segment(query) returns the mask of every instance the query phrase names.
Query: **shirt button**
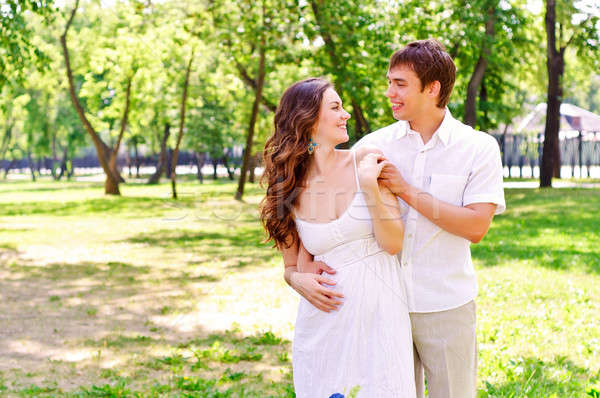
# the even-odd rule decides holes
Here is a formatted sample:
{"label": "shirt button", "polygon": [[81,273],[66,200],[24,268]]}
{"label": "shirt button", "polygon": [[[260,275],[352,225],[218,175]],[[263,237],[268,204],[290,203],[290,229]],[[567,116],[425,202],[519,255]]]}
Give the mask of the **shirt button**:
{"label": "shirt button", "polygon": [[414,234],[413,233],[409,233],[408,236],[409,238],[413,238]]}

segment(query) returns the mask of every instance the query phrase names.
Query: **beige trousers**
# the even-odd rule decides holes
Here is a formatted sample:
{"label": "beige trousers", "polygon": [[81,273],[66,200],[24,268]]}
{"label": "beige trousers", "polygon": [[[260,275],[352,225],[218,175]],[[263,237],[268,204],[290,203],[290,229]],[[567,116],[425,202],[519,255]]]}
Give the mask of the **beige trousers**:
{"label": "beige trousers", "polygon": [[472,301],[464,305],[454,309],[439,312],[427,313],[410,313],[413,341],[417,398],[425,398],[424,392],[425,388],[423,374],[427,377],[428,398],[470,398],[476,396],[477,360],[476,325],[476,303]]}

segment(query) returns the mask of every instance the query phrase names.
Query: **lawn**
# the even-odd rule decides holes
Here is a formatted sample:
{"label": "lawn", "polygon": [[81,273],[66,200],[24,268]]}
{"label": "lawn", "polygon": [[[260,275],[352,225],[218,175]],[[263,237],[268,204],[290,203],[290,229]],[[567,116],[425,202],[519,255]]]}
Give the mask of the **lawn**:
{"label": "lawn", "polygon": [[[44,180],[35,183],[11,181],[0,183],[0,396],[124,397],[129,396],[250,397],[294,397],[291,381],[291,340],[298,296],[282,281],[281,261],[275,251],[261,242],[263,236],[256,209],[263,191],[251,183],[243,204],[232,199],[236,186],[228,182],[180,182],[178,202],[170,199],[170,185],[123,184],[121,197],[104,197],[101,184],[86,182],[55,182]],[[600,189],[557,189],[553,190],[506,190],[508,212],[496,218],[485,240],[471,248],[479,277],[478,322],[480,397],[600,397]]]}

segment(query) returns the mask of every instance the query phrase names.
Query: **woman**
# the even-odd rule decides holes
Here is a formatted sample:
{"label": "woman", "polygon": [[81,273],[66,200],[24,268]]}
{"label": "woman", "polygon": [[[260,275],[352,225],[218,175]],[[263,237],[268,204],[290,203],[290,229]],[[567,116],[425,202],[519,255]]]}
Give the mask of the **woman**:
{"label": "woman", "polygon": [[[274,119],[275,131],[264,146],[265,170],[263,178],[268,184],[267,194],[261,205],[261,217],[269,238],[281,250],[284,260],[286,281],[309,300],[301,298],[295,328],[293,347],[293,367],[296,396],[300,398],[324,398],[349,394],[359,397],[415,397],[410,323],[401,269],[394,254],[401,250],[403,231],[398,202],[388,189],[378,184],[377,179],[383,167],[383,156],[376,149],[336,150],[337,145],[348,141],[346,123],[350,116],[343,108],[341,98],[326,80],[312,78],[294,84],[286,90],[282,97]],[[323,261],[335,270],[329,279],[313,270],[300,269],[312,259]]]}

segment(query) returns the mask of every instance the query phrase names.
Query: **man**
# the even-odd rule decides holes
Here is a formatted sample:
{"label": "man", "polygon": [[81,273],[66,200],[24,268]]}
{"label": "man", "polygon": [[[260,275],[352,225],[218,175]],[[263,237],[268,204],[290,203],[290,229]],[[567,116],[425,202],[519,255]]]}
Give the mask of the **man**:
{"label": "man", "polygon": [[493,137],[475,130],[454,119],[446,107],[455,81],[456,71],[453,61],[436,40],[424,40],[411,43],[392,55],[387,75],[389,83],[386,95],[391,100],[394,117],[398,122],[364,137],[354,146],[369,145],[380,148],[388,160],[380,176],[381,181],[395,193],[404,207],[405,232],[402,253],[398,255],[401,266],[405,271],[414,347],[415,368],[418,396],[424,397],[423,371],[426,377],[429,396],[433,398],[451,397],[456,398],[474,397],[476,393],[477,364],[475,299],[477,292],[476,278],[470,255],[470,243],[478,243],[488,231],[493,216],[505,210],[502,182],[503,173],[498,145]]}
{"label": "man", "polygon": [[[368,135],[354,146],[368,145],[380,148],[388,160],[380,176],[381,181],[395,193],[404,209],[403,218],[405,229],[402,253],[398,257],[404,273],[412,328],[416,380],[418,396],[424,397],[424,372],[430,398],[463,398],[476,396],[477,359],[475,298],[477,293],[476,278],[471,259],[470,244],[479,242],[487,232],[494,215],[505,211],[499,146],[491,136],[474,130],[454,119],[446,107],[455,81],[456,71],[453,61],[436,40],[425,40],[411,43],[391,56],[387,75],[389,83],[386,95],[391,100],[394,117],[398,122]],[[333,269],[320,262],[309,262],[300,268],[314,272],[336,273]],[[290,285],[312,302],[309,297],[288,281]]]}

